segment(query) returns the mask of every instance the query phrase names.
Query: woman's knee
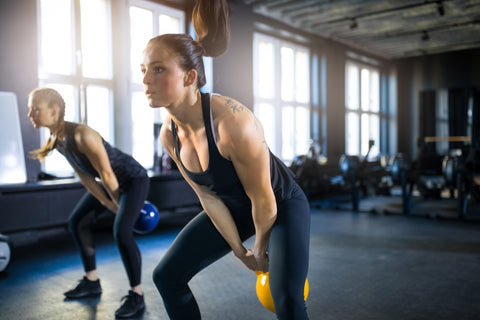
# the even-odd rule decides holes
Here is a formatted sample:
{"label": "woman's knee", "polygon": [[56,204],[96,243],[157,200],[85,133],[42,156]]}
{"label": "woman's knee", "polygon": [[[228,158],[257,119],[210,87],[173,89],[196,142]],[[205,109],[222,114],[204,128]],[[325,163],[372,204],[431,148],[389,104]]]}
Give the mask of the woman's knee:
{"label": "woman's knee", "polygon": [[70,218],[69,216],[68,223],[68,230],[72,233],[74,233],[76,230],[76,224],[77,226],[75,219],[71,216]]}
{"label": "woman's knee", "polygon": [[133,217],[130,216],[123,213],[117,213],[114,220],[113,227],[113,235],[115,240],[117,244],[122,245],[127,244],[134,240],[133,233],[133,228],[134,222],[132,222]]}
{"label": "woman's knee", "polygon": [[294,319],[299,320],[308,319],[305,302],[303,298],[296,297],[287,295],[283,295],[280,297],[274,298],[274,304],[276,313],[279,320],[284,320],[282,319],[289,320]]}
{"label": "woman's knee", "polygon": [[161,293],[169,288],[170,288],[176,284],[174,283],[178,283],[177,279],[175,279],[175,275],[174,272],[171,272],[167,265],[164,261],[160,261],[156,267],[154,269],[152,275],[153,281],[160,292]]}
{"label": "woman's knee", "polygon": [[164,270],[159,263],[154,269],[152,275],[153,282],[157,285],[157,283],[161,283],[164,274]]}
{"label": "woman's knee", "polygon": [[77,215],[71,215],[68,220],[68,230],[73,234],[78,234],[81,227],[81,219],[79,219]]}
{"label": "woman's knee", "polygon": [[134,231],[123,230],[120,228],[114,228],[113,233],[114,238],[116,242],[119,247],[123,247],[131,245],[135,241],[132,232]]}

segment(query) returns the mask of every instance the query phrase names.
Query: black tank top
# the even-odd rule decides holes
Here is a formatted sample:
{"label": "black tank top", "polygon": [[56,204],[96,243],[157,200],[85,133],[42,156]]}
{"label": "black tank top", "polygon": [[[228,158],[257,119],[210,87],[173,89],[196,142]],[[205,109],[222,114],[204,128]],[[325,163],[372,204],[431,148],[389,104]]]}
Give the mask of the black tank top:
{"label": "black tank top", "polygon": [[[171,126],[176,155],[182,167],[190,179],[197,184],[206,186],[222,199],[231,211],[238,209],[247,207],[251,208],[251,202],[246,194],[233,165],[231,161],[225,158],[219,153],[214,136],[213,120],[210,105],[211,98],[209,94],[202,93],[201,95],[203,116],[208,144],[209,154],[209,161],[208,168],[203,172],[197,173],[187,170],[181,161],[179,152],[176,129],[172,119]],[[296,183],[292,171],[279,159],[270,152],[270,170],[272,187],[274,191],[277,203],[290,197],[295,188]]]}
{"label": "black tank top", "polygon": [[[147,172],[133,157],[112,146],[102,138],[103,144],[106,150],[110,163],[119,183],[121,191],[127,190],[130,184],[132,178],[148,177]],[[95,178],[99,178],[99,174],[94,168],[86,156],[78,150],[78,147],[74,138],[75,129],[79,126],[79,124],[70,122],[65,122],[65,141],[57,141],[56,149],[67,159],[69,163],[75,166],[85,173]]]}

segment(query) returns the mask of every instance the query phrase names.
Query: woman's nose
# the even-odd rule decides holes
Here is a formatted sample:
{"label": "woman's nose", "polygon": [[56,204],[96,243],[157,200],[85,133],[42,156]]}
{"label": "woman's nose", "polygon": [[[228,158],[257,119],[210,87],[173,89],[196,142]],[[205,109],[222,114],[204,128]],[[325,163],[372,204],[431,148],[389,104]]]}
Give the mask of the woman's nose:
{"label": "woman's nose", "polygon": [[143,75],[143,84],[147,84],[150,83],[150,79],[149,72],[147,71],[145,71]]}

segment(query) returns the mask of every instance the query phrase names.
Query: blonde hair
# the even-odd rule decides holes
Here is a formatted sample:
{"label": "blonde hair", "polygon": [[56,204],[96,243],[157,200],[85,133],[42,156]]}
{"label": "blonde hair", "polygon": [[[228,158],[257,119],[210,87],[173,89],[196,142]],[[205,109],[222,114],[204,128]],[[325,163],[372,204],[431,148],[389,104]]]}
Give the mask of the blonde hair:
{"label": "blonde hair", "polygon": [[29,96],[29,100],[34,100],[45,102],[47,103],[49,108],[53,107],[53,105],[57,105],[59,108],[59,116],[57,120],[57,125],[55,130],[51,130],[50,135],[46,142],[41,148],[34,150],[30,152],[30,157],[39,161],[43,161],[46,156],[55,148],[59,137],[64,135],[64,125],[60,125],[64,121],[65,107],[65,102],[63,98],[58,91],[50,88],[37,88],[30,92]]}

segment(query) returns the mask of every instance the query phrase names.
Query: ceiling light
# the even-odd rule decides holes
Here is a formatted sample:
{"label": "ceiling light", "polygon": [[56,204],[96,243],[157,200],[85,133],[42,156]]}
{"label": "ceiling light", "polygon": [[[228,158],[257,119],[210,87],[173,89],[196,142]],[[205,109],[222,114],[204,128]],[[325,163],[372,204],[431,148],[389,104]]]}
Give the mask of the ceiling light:
{"label": "ceiling light", "polygon": [[445,12],[444,5],[443,7],[443,3],[442,1],[438,1],[437,4],[437,9],[440,16],[444,16]]}
{"label": "ceiling light", "polygon": [[430,39],[429,35],[427,31],[423,31],[421,38],[422,41],[426,41],[430,40]]}
{"label": "ceiling light", "polygon": [[358,26],[357,22],[355,18],[352,18],[349,26],[350,29],[356,29]]}

